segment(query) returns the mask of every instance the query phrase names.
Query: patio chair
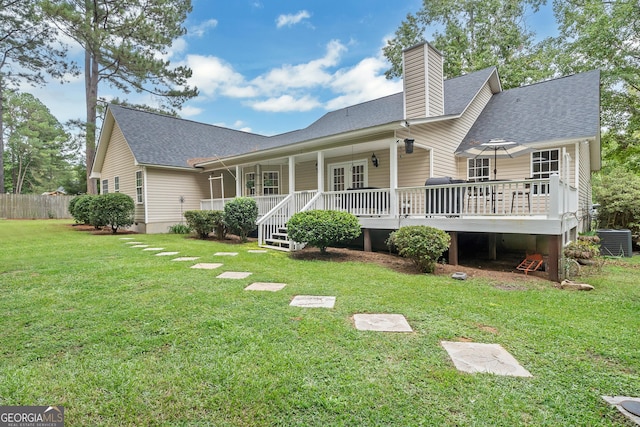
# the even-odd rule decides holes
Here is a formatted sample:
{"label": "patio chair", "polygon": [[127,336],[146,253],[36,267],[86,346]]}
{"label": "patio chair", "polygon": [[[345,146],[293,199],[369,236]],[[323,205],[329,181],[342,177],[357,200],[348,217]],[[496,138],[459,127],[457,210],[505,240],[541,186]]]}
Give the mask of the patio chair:
{"label": "patio chair", "polygon": [[528,275],[528,272],[538,270],[542,266],[543,262],[543,258],[541,254],[528,254],[524,260],[518,265],[517,269],[523,271],[524,271],[525,275]]}

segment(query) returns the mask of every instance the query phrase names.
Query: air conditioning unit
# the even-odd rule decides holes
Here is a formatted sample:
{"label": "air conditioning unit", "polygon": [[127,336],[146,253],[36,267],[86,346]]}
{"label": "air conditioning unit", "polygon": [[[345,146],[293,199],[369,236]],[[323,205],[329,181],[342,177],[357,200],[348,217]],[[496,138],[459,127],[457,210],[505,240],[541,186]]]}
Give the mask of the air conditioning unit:
{"label": "air conditioning unit", "polygon": [[601,240],[600,243],[600,253],[604,256],[617,256],[632,257],[632,240],[631,231],[627,229],[613,230],[615,229],[603,229],[597,230],[597,234]]}

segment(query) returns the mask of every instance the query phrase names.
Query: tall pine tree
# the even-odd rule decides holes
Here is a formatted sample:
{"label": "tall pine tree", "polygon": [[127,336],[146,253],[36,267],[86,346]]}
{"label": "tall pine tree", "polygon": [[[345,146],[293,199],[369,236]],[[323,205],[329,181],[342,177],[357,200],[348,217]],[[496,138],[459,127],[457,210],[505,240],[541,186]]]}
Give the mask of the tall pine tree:
{"label": "tall pine tree", "polygon": [[39,85],[45,83],[45,77],[47,73],[57,77],[62,77],[68,71],[65,64],[62,60],[64,53],[63,47],[57,48],[52,47],[56,44],[56,31],[44,21],[40,1],[34,0],[27,1],[21,0],[0,0],[0,193],[5,193],[4,160],[4,133],[3,114],[4,102],[3,95],[5,90],[21,82],[26,82]]}
{"label": "tall pine tree", "polygon": [[[191,75],[191,70],[185,67],[173,67],[163,56],[176,38],[186,33],[183,23],[192,8],[190,0],[44,0],[47,13],[58,28],[81,45],[85,53],[84,68],[86,108],[86,141],[85,145],[87,172],[89,176],[95,154],[97,103],[100,83],[104,83],[126,93],[143,92],[157,96],[166,108],[177,108],[188,99],[197,95],[197,89],[187,86],[187,80]],[[88,193],[97,193],[96,181],[87,179],[87,189]]]}

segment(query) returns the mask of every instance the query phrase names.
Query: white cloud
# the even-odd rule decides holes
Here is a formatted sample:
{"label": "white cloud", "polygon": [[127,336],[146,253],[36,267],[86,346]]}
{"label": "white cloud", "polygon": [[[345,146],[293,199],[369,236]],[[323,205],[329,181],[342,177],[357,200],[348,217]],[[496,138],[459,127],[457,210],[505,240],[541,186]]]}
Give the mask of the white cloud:
{"label": "white cloud", "polygon": [[217,19],[210,19],[193,26],[189,27],[187,33],[188,35],[192,35],[199,38],[204,36],[208,30],[217,27],[218,23]]}
{"label": "white cloud", "polygon": [[276,22],[277,28],[281,28],[285,26],[289,26],[290,27],[301,22],[302,20],[310,18],[311,16],[309,12],[305,10],[301,10],[296,14],[284,14],[277,17]]}
{"label": "white cloud", "polygon": [[234,88],[245,86],[244,77],[235,71],[231,65],[223,61],[219,58],[211,56],[193,55],[188,55],[186,59],[185,65],[191,68],[193,72],[192,76],[189,80],[189,84],[193,86],[197,86],[202,94],[212,97],[220,93],[226,95],[228,91],[232,96]]}
{"label": "white cloud", "polygon": [[201,114],[204,110],[204,109],[196,107],[190,106],[183,106],[179,112],[179,115],[183,117],[193,117]]}
{"label": "white cloud", "polygon": [[295,111],[299,112],[304,111],[308,111],[321,106],[322,104],[316,99],[308,95],[303,96],[302,98],[296,99],[290,95],[283,95],[276,98],[272,98],[262,101],[249,102],[246,104],[255,110],[269,112],[288,112]]}
{"label": "white cloud", "polygon": [[384,71],[389,65],[380,57],[371,57],[364,59],[352,68],[340,70],[334,74],[330,85],[332,90],[336,93],[343,94],[327,102],[325,108],[329,110],[333,110],[366,101],[378,98],[402,91],[402,82],[397,80],[388,80],[384,75]]}
{"label": "white cloud", "polygon": [[251,83],[258,88],[262,93],[273,95],[283,92],[290,88],[310,88],[328,84],[332,78],[331,74],[326,71],[327,68],[338,66],[342,53],[348,49],[337,40],[333,40],[328,44],[325,56],[319,59],[313,60],[305,64],[293,65],[288,64],[284,65],[280,68],[273,69],[264,75],[254,79]]}

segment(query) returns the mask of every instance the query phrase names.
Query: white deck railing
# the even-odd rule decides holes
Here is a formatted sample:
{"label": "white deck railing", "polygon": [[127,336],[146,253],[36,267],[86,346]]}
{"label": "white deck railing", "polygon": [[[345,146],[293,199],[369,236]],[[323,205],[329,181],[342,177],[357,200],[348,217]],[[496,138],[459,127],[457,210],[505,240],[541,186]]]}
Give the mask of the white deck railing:
{"label": "white deck railing", "polygon": [[314,190],[312,191],[305,191],[297,192],[292,195],[287,195],[275,206],[271,210],[260,217],[257,222],[258,230],[258,245],[264,245],[273,235],[286,227],[286,223],[294,213],[302,211],[313,199],[317,192]]}
{"label": "white deck railing", "polygon": [[[256,200],[258,207],[258,215],[261,216],[267,213],[281,202],[287,195],[268,195],[266,196],[260,196],[252,197]],[[201,210],[224,210],[224,205],[234,198],[226,198],[224,199],[205,199],[200,201],[200,206]]]}
{"label": "white deck railing", "polygon": [[[578,202],[577,189],[563,182],[556,176],[546,179],[534,179],[511,181],[492,181],[400,188],[393,195],[391,189],[361,189],[318,193],[314,191],[297,192],[292,195],[259,196],[255,198],[259,207],[259,215],[263,224],[269,223],[275,232],[284,226],[293,213],[311,209],[321,209],[347,211],[361,217],[371,216],[384,217],[470,217],[493,216],[543,216],[551,218],[559,218],[564,213],[577,211]],[[225,202],[232,199],[202,200],[201,207],[205,209],[223,209]]]}
{"label": "white deck railing", "polygon": [[552,205],[551,198],[563,197],[566,195],[559,192],[559,186],[552,186],[550,178],[537,180],[507,181],[492,181],[415,187],[398,189],[397,194],[397,215],[402,216],[491,216],[495,215],[504,216],[519,216],[550,215]]}

